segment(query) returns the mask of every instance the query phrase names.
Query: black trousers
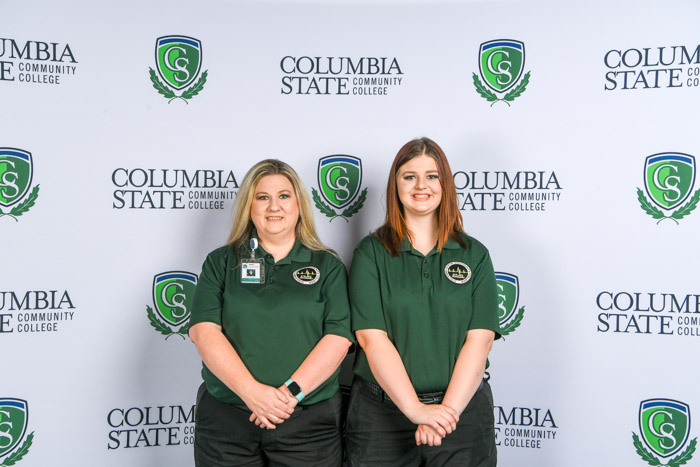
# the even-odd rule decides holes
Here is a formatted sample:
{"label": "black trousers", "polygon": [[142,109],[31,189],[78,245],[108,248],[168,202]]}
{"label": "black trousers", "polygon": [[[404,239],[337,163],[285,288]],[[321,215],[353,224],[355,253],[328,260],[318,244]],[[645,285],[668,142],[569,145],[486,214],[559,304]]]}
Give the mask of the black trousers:
{"label": "black trousers", "polygon": [[202,386],[197,398],[194,453],[196,467],[253,466],[311,466],[328,467],[341,465],[343,456],[341,426],[341,398],[340,393],[325,401],[307,407],[297,406],[293,414],[273,430],[261,429],[249,420],[251,412],[247,407],[227,404],[216,399]]}
{"label": "black trousers", "polygon": [[360,383],[357,379],[353,384],[348,411],[346,430],[346,443],[347,459],[349,467],[374,466],[436,466],[496,467],[497,456],[494,425],[493,400],[491,389],[487,382],[476,392],[460,417],[456,430],[444,438],[440,446],[415,445],[415,432],[417,428],[392,402],[387,400],[381,401],[360,389]]}

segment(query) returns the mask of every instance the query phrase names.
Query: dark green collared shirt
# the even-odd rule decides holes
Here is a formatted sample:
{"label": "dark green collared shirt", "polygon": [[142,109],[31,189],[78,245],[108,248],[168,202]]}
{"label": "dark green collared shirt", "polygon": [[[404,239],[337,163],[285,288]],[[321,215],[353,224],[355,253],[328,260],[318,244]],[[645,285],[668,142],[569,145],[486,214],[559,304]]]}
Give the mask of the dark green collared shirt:
{"label": "dark green collared shirt", "polygon": [[[426,257],[412,247],[406,239],[397,257],[393,257],[372,234],[362,240],[355,250],[350,273],[349,288],[353,331],[365,329],[379,329],[387,332],[389,338],[396,347],[417,393],[422,393],[447,390],[458,355],[465,341],[466,331],[473,329],[492,329],[499,338],[498,303],[495,274],[488,251],[479,241],[465,235],[461,236],[469,247],[465,249],[450,238],[439,253],[435,247]],[[359,348],[354,367],[354,373],[376,384],[364,352]]]}
{"label": "dark green collared shirt", "polygon": [[[222,326],[223,332],[255,379],[263,384],[278,387],[285,383],[324,335],[333,334],[353,340],[350,325],[346,270],[341,261],[329,252],[309,250],[298,239],[288,256],[275,263],[273,257],[260,247],[256,256],[265,259],[265,284],[241,284],[241,269],[235,249],[231,246],[224,246],[210,253],[204,263],[196,288],[190,321],[192,325],[201,322],[212,322]],[[243,404],[242,400],[203,365],[202,375],[210,393],[219,400],[232,404]],[[301,404],[308,405],[328,399],[338,391],[338,369],[330,378],[311,394],[307,394]]]}

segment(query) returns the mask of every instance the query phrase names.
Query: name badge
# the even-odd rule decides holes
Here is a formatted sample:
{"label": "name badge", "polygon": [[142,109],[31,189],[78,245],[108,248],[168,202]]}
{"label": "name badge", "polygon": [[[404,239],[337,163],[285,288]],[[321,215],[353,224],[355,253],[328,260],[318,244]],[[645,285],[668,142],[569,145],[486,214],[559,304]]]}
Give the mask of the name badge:
{"label": "name badge", "polygon": [[241,264],[241,283],[248,284],[260,284],[264,283],[264,264],[262,259],[246,259]]}
{"label": "name badge", "polygon": [[255,251],[259,245],[257,239],[252,238],[250,242],[251,250],[251,258],[241,259],[241,283],[246,284],[261,284],[265,283],[265,276],[264,259],[260,258],[255,258]]}

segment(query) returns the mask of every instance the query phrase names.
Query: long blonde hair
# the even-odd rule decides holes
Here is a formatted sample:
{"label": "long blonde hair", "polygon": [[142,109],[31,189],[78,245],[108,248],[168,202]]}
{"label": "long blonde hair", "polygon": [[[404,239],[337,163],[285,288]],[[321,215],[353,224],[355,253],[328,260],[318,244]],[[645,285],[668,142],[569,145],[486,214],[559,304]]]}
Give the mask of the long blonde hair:
{"label": "long blonde hair", "polygon": [[250,212],[256,186],[263,177],[277,174],[285,176],[293,186],[299,209],[299,217],[295,230],[296,237],[300,240],[303,245],[312,250],[329,250],[321,242],[316,232],[315,228],[310,200],[306,188],[298,175],[291,166],[277,159],[267,159],[258,163],[247,172],[238,191],[234,214],[233,226],[227,243],[239,249],[245,247],[250,239],[254,226],[250,216]]}

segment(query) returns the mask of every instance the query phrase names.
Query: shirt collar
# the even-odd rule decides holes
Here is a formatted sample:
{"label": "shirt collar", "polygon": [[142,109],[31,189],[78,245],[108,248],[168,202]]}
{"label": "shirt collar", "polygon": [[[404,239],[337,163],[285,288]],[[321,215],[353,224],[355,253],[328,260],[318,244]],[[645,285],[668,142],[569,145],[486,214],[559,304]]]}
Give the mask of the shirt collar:
{"label": "shirt collar", "polygon": [[[398,250],[401,252],[407,252],[416,251],[412,247],[409,241],[407,235],[402,241],[400,246]],[[448,237],[448,238],[444,245],[443,244],[443,249],[458,249],[462,247],[455,241],[452,237]],[[436,248],[434,248],[426,257],[436,252]]]}
{"label": "shirt collar", "polygon": [[402,241],[400,246],[399,247],[399,251],[403,252],[404,251],[411,251],[412,249],[412,247],[409,241],[407,235]]}
{"label": "shirt collar", "polygon": [[443,249],[460,249],[461,247],[457,241],[455,241],[450,235],[447,240],[445,244],[443,245]]}
{"label": "shirt collar", "polygon": [[297,238],[293,247],[288,256],[281,261],[287,260],[288,258],[292,261],[297,262],[303,262],[308,263],[311,259],[311,251],[303,245],[303,243]]}
{"label": "shirt collar", "polygon": [[[287,264],[291,264],[292,261],[297,262],[309,262],[311,259],[311,251],[303,245],[299,238],[296,238],[294,245],[288,255],[276,263],[280,265]],[[259,244],[258,251],[256,255],[258,257],[263,257],[267,259],[271,262],[275,262],[270,254]],[[258,238],[257,231],[254,227],[250,238]]]}

